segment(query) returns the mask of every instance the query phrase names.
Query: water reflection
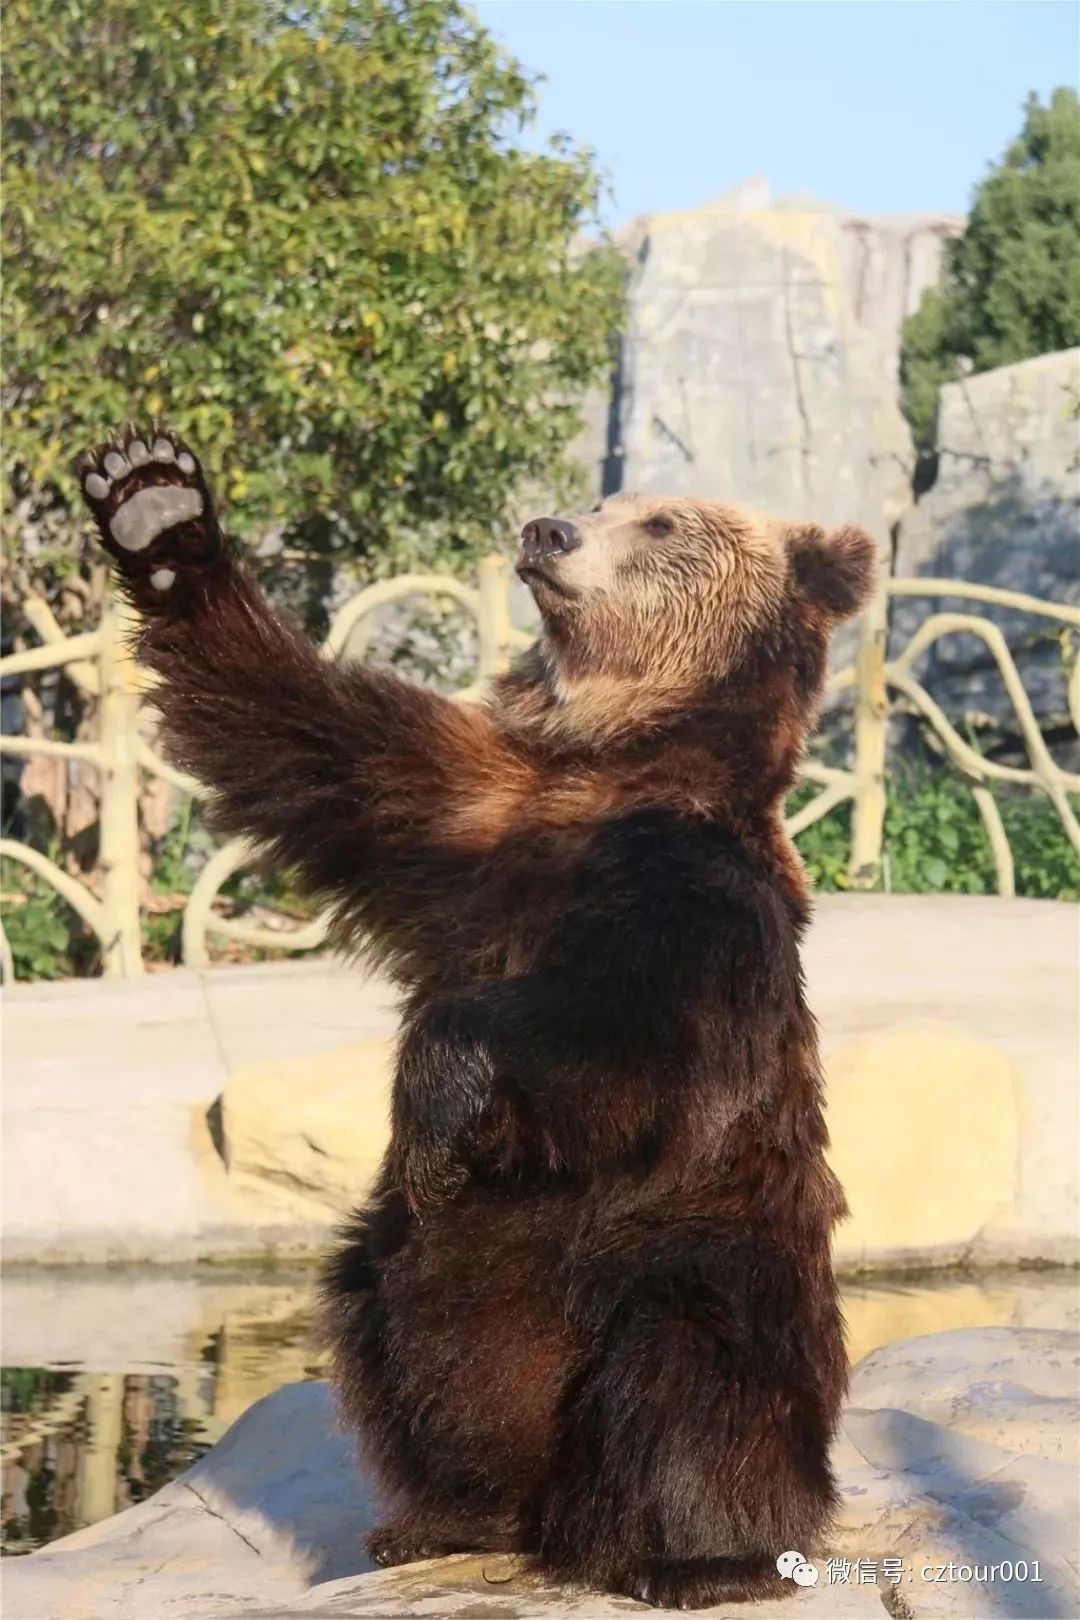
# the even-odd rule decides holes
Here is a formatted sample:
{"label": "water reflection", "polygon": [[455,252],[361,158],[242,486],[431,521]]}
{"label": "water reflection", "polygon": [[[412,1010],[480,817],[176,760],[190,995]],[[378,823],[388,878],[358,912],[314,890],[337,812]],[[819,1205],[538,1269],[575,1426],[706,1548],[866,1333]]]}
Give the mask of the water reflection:
{"label": "water reflection", "polygon": [[[4,1282],[3,1464],[2,1505],[3,1549],[8,1555],[28,1551],[141,1500],[188,1467],[254,1400],[291,1381],[320,1375],[313,1335],[313,1276],[310,1270],[236,1273],[80,1268],[9,1273]],[[1076,1327],[1080,1313],[1074,1276],[1069,1273],[997,1273],[977,1278],[954,1275],[848,1284],[843,1292],[853,1360],[884,1342],[952,1328],[1012,1323],[1032,1327]]]}
{"label": "water reflection", "polygon": [[3,1373],[3,1550],[7,1553],[27,1551],[144,1499],[189,1465],[209,1443],[198,1420],[183,1415],[181,1381],[172,1375],[63,1373],[49,1368],[13,1368]]}
{"label": "water reflection", "polygon": [[[140,1501],[183,1471],[255,1401],[282,1384],[320,1374],[312,1333],[312,1272],[199,1276],[140,1271],[93,1271],[82,1268],[52,1272],[19,1271],[5,1277],[2,1457],[2,1549],[5,1554],[23,1553]],[[125,1370],[89,1371],[105,1363]]]}

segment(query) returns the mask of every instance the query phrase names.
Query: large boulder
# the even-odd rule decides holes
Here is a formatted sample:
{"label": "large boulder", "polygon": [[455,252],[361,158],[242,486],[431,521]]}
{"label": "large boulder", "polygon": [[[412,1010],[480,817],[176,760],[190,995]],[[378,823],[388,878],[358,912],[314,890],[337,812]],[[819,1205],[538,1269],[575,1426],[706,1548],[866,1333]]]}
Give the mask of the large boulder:
{"label": "large boulder", "polygon": [[725,499],[794,516],[837,522],[855,519],[881,534],[887,510],[902,511],[909,482],[911,439],[879,367],[877,355],[857,324],[847,294],[837,219],[827,212],[730,208],[721,204],[689,213],[657,216],[641,222],[623,350],[619,411],[622,488]]}
{"label": "large boulder", "polygon": [[[913,502],[914,443],[899,409],[899,357],[902,323],[940,276],[944,246],[963,226],[956,216],[933,214],[874,216],[848,212],[808,196],[774,197],[766,179],[756,177],[694,210],[638,217],[617,234],[616,244],[627,265],[627,318],[608,389],[592,388],[581,403],[582,431],[570,451],[584,470],[589,500],[624,489],[716,498],[828,523],[859,522],[878,538],[887,567],[890,530]],[[528,591],[515,587],[510,594],[513,623],[532,632],[538,622]],[[532,491],[514,515],[523,518],[550,505],[550,497]],[[851,657],[853,637],[841,635],[838,663]]]}
{"label": "large boulder", "polygon": [[583,429],[571,451],[584,469],[592,497],[622,488],[725,499],[797,517],[864,523],[884,541],[889,526],[911,502],[912,439],[897,405],[901,326],[939,275],[944,245],[963,223],[949,214],[869,216],[803,196],[775,198],[767,180],[756,176],[694,210],[638,217],[617,234],[616,244],[628,266],[627,319],[609,390],[593,389],[582,402]]}
{"label": "large boulder", "polygon": [[619,242],[631,265],[628,317],[605,451],[608,487],[711,496],[826,522],[860,521],[885,542],[888,528],[911,501],[912,442],[896,400],[900,324],[939,272],[942,245],[958,222],[939,216],[871,217],[852,215],[808,198],[772,199],[767,183],[756,180],[693,212],[643,217],[623,232]]}
{"label": "large boulder", "polygon": [[954,1615],[965,1620],[1005,1616],[1047,1620],[1080,1613],[1080,1589],[1076,1569],[1076,1439],[1080,1417],[1080,1339],[1077,1335],[1000,1327],[965,1330],[897,1343],[872,1352],[854,1370],[837,1456],[844,1505],[837,1539],[839,1558],[901,1562],[903,1572],[897,1591],[908,1607],[886,1607],[892,1615]]}
{"label": "large boulder", "polygon": [[[583,402],[583,430],[573,448],[593,499],[622,489],[713,498],[825,523],[859,522],[878,539],[886,568],[890,530],[911,504],[914,451],[910,432],[898,406],[898,372],[901,323],[939,276],[944,245],[962,223],[948,215],[865,216],[807,197],[774,198],[767,180],[755,178],[693,211],[638,217],[616,236],[628,268],[626,320],[608,393],[594,388]],[[538,621],[528,593],[513,591],[511,609],[514,623],[531,631]],[[853,656],[854,632],[846,630],[839,635],[834,662],[844,664]]]}
{"label": "large boulder", "polygon": [[[901,522],[893,570],[897,578],[944,577],[1000,587],[1060,602],[1080,604],[1080,437],[1076,417],[1080,385],[1080,348],[969,376],[942,388],[938,424],[939,466],[936,481]],[[920,598],[897,598],[892,606],[890,650],[894,657],[928,615],[945,609],[983,614],[1000,625],[1015,656],[1036,714],[1045,720],[1062,716],[1066,709],[1065,671],[1059,643],[1061,627],[1032,615],[976,604]],[[986,643],[968,634],[951,634],[937,642],[916,668],[933,697],[951,714],[968,713],[1014,727],[1014,709]]]}
{"label": "large boulder", "polygon": [[314,1382],[287,1385],[249,1408],[202,1459],[148,1500],[65,1538],[5,1570],[4,1611],[23,1620],[105,1620],[131,1614],[142,1620],[195,1620],[195,1616],[232,1615],[265,1600],[297,1598],[311,1586],[373,1569],[360,1544],[364,1527],[372,1522],[371,1490],[357,1468],[351,1443],[336,1430],[327,1387]]}
{"label": "large boulder", "polygon": [[[848,298],[855,319],[877,356],[883,378],[893,391],[898,391],[900,351],[903,323],[918,308],[925,290],[940,281],[946,243],[960,233],[964,222],[959,216],[940,214],[867,215],[834,210],[840,233],[840,253]],[[779,207],[809,206],[796,200],[781,199]]]}
{"label": "large boulder", "polygon": [[360,1200],[375,1173],[384,1148],[394,1056],[393,1040],[372,1040],[310,1059],[266,1061],[242,1067],[229,1076],[220,1099],[221,1149],[231,1178],[239,1187],[254,1192],[284,1189],[297,1209],[315,1220],[322,1211],[340,1215]]}
{"label": "large boulder", "polygon": [[[754,1606],[755,1620],[803,1614],[825,1620],[891,1615],[926,1620],[943,1615],[985,1620],[1001,1616],[1074,1617],[1080,1595],[1071,1561],[1075,1548],[1075,1441],[1080,1340],[1068,1333],[996,1328],[933,1335],[875,1351],[856,1367],[836,1455],[843,1505],[833,1542],[817,1554],[818,1584],[796,1593],[797,1611],[787,1603]],[[195,1467],[146,1502],[5,1568],[5,1613],[34,1620],[197,1620],[315,1616],[471,1616],[518,1620],[561,1616],[606,1620],[647,1610],[622,1599],[553,1590],[504,1557],[462,1557],[373,1574],[362,1550],[362,1535],[375,1522],[372,1496],[334,1423],[328,1391],[319,1383],[286,1386],[248,1411]]]}

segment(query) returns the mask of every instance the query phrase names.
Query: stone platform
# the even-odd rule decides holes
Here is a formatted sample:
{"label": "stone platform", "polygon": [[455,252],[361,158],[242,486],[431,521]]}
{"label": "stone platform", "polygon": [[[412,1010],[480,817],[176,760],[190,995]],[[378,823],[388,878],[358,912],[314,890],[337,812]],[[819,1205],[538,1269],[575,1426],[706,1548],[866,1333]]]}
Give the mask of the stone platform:
{"label": "stone platform", "polygon": [[[894,1620],[1073,1620],[1080,1607],[1075,1567],[1079,1343],[1073,1333],[994,1328],[931,1335],[876,1350],[857,1365],[834,1458],[842,1491],[839,1523],[827,1548],[803,1549],[817,1566],[818,1583],[792,1593],[793,1600],[700,1611],[763,1620],[855,1620],[888,1614]],[[457,1557],[375,1573],[362,1550],[362,1535],[376,1520],[371,1488],[354,1467],[349,1443],[335,1430],[327,1389],[321,1384],[292,1384],[261,1400],[188,1472],[136,1507],[5,1566],[4,1609],[15,1620],[296,1620],[302,1617],[455,1617],[459,1620],[607,1620],[656,1612],[632,1600],[550,1588],[508,1557]]]}

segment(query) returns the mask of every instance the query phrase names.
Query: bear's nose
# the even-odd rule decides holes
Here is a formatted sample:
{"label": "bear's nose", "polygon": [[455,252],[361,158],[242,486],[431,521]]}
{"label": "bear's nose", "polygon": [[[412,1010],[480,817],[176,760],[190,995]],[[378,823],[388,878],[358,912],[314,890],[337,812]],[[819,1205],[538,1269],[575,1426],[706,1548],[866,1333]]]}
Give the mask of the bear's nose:
{"label": "bear's nose", "polygon": [[523,562],[538,562],[557,554],[571,551],[582,544],[581,535],[573,523],[565,519],[543,517],[529,521],[521,531],[522,548],[521,553]]}

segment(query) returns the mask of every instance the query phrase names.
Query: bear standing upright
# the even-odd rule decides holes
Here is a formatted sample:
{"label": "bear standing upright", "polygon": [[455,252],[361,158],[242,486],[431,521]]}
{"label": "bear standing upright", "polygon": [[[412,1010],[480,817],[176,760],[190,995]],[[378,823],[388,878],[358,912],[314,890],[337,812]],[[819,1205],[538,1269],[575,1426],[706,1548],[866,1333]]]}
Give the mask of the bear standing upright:
{"label": "bear standing upright", "polygon": [[338,1396],[391,1503],[390,1520],[368,1542],[383,1564],[477,1548],[526,1552],[549,1574],[676,1608],[784,1594],[777,1555],[815,1550],[835,1504],[828,1454],[846,1379],[842,1327],[828,1245],[844,1199],[828,1167],[816,1030],[804,998],[798,948],[809,915],[808,886],[781,819],[824,681],[829,633],[869,596],[875,548],[861,531],[790,524],[712,502],[616,495],[577,520],[541,519],[525,526],[518,563],[544,618],[540,640],[481,706],[462,705],[378,670],[328,662],[273,614],[223,538],[196,458],[173,436],[127,430],[82,462],[81,483],[125,588],[143,616],[138,653],[162,681],[154,693],[171,756],[208,786],[215,826],[255,840],[330,906],[340,939],[369,950],[405,991],[389,1146],[375,1186],[325,1273],[325,1317]]}

